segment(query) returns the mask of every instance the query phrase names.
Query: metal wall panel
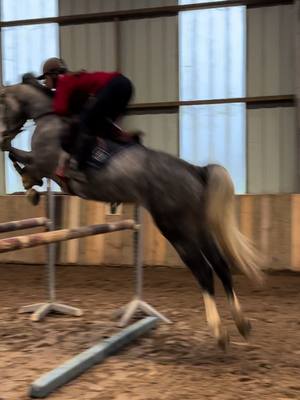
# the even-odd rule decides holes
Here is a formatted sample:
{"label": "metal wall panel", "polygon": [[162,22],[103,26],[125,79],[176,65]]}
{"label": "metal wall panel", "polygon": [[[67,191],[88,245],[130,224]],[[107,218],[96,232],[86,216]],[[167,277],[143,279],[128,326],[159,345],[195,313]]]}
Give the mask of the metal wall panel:
{"label": "metal wall panel", "polygon": [[143,8],[162,7],[162,6],[177,5],[177,0],[60,0],[60,15],[71,15],[89,13],[106,12],[120,10],[126,10]]}
{"label": "metal wall panel", "polygon": [[178,65],[177,42],[177,17],[163,17],[158,18],[127,21],[121,23],[121,41],[120,45],[121,57],[121,71],[133,80],[136,87],[135,103],[173,101],[178,99]]}
{"label": "metal wall panel", "polygon": [[247,54],[248,60],[248,96],[284,95],[294,93],[294,20],[293,16],[294,10],[293,5],[284,5],[271,7],[249,9],[247,14],[248,34],[248,50]]}
{"label": "metal wall panel", "polygon": [[248,192],[253,193],[291,193],[298,191],[297,160],[298,156],[297,147],[297,135],[295,127],[295,109],[291,107],[289,108],[280,107],[278,108],[270,108],[251,110],[247,111],[248,123]]}
{"label": "metal wall panel", "polygon": [[[295,71],[300,71],[300,0],[297,0],[295,3],[294,13],[295,33]],[[295,91],[297,103],[296,104],[296,126],[298,141],[297,146],[298,150],[298,154],[300,154],[300,97],[300,74],[296,72],[295,77]],[[298,170],[300,175],[300,169],[299,171],[300,164],[298,160]]]}
{"label": "metal wall panel", "polygon": [[84,69],[93,70],[99,70],[108,71],[116,69],[116,35],[115,24],[109,22],[107,23],[98,23],[66,26],[60,27],[60,33],[61,55],[71,69],[76,70]]}
{"label": "metal wall panel", "polygon": [[141,114],[139,115],[129,115],[124,120],[123,126],[129,130],[134,130],[138,129],[144,132],[143,143],[146,146],[154,149],[164,151],[173,155],[178,156],[178,114]]}

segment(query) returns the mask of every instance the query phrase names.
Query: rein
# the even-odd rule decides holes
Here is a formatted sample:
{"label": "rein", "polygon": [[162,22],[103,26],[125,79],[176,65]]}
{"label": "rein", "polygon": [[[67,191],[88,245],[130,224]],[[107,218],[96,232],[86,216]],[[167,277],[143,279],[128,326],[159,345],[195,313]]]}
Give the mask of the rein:
{"label": "rein", "polygon": [[34,121],[36,121],[43,118],[44,117],[50,115],[57,115],[53,112],[55,111],[49,111],[42,113],[35,117],[34,116]]}

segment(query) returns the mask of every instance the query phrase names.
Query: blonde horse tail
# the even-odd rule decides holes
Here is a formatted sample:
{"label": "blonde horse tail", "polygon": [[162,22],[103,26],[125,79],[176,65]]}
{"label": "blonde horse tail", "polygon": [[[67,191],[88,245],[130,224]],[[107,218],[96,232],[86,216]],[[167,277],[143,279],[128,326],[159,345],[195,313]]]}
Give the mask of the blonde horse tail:
{"label": "blonde horse tail", "polygon": [[226,169],[218,165],[209,165],[206,167],[207,173],[206,211],[209,233],[213,238],[219,250],[229,264],[238,268],[250,278],[253,280],[261,282],[263,276],[260,265],[262,261],[258,253],[249,239],[244,236],[240,231],[237,223],[235,211],[235,205],[234,186],[231,178]]}

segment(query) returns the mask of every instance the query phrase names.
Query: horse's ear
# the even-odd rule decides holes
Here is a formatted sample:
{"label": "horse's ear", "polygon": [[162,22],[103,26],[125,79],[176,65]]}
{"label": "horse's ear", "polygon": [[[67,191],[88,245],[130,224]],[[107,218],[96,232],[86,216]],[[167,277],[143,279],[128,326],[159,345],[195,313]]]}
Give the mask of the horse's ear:
{"label": "horse's ear", "polygon": [[34,81],[34,84],[37,80],[33,73],[25,73],[24,75],[23,73],[22,79],[22,83],[25,84],[32,84]]}
{"label": "horse's ear", "polygon": [[30,85],[40,90],[45,94],[51,97],[52,97],[54,93],[49,89],[40,83],[40,81],[31,73],[24,73],[22,77],[22,84],[25,84]]}

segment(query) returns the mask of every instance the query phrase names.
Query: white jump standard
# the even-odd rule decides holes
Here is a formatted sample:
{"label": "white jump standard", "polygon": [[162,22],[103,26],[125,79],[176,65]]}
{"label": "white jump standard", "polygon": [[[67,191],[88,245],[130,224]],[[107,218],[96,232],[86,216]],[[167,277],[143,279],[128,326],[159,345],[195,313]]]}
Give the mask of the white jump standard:
{"label": "white jump standard", "polygon": [[[48,294],[49,298],[47,302],[42,303],[38,303],[24,306],[19,309],[19,313],[32,313],[31,320],[35,322],[40,321],[52,312],[57,312],[63,314],[75,316],[81,316],[83,313],[81,309],[70,306],[65,304],[57,303],[56,301],[55,278],[55,262],[56,246],[54,243],[50,243],[47,248],[48,252],[48,261],[47,265],[48,273]],[[48,231],[54,231],[55,211],[55,205],[54,198],[53,194],[51,190],[51,181],[49,178],[47,181],[47,207],[49,220],[48,221]]]}
{"label": "white jump standard", "polygon": [[135,296],[130,302],[115,313],[115,317],[121,317],[119,324],[120,328],[126,326],[133,317],[138,311],[142,311],[145,315],[156,316],[161,320],[167,323],[171,323],[171,321],[158,311],[152,306],[150,304],[143,300],[143,235],[143,211],[141,206],[137,206],[135,209],[135,220],[139,225],[139,229],[134,232],[134,246],[135,254],[134,254],[136,269],[136,279]]}
{"label": "white jump standard", "polygon": [[82,227],[75,229],[68,229],[54,230],[55,210],[54,198],[51,189],[51,181],[48,180],[47,196],[48,202],[48,213],[49,219],[43,217],[0,223],[0,233],[14,231],[21,229],[25,229],[42,226],[47,227],[49,231],[14,237],[0,239],[0,253],[8,252],[24,248],[34,247],[45,244],[48,244],[48,279],[49,301],[20,307],[19,313],[33,313],[31,317],[31,321],[39,321],[51,312],[57,312],[74,316],[81,316],[83,312],[78,308],[56,302],[55,287],[55,243],[66,240],[127,229],[137,229],[136,221],[130,220],[121,221],[113,223],[93,225]]}

